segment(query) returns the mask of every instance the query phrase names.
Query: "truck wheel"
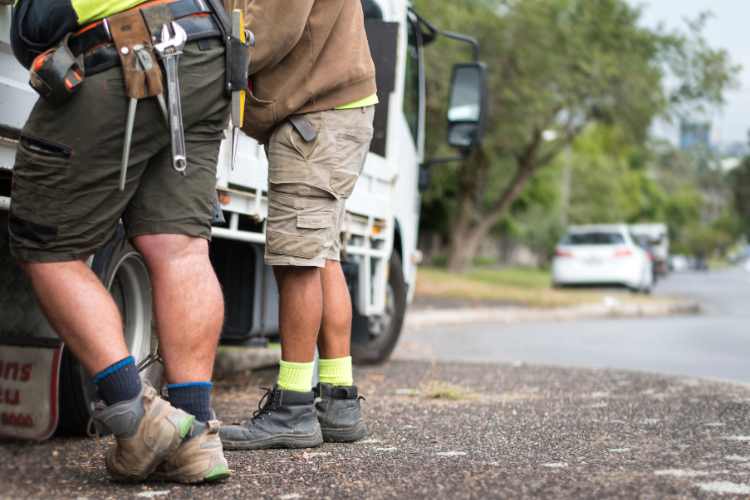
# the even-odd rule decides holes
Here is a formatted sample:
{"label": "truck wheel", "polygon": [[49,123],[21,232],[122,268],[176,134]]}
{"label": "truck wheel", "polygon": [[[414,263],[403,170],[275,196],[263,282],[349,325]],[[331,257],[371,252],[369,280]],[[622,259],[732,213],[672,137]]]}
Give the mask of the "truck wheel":
{"label": "truck wheel", "polygon": [[[151,353],[155,353],[158,344],[156,329],[152,327],[152,301],[150,277],[144,260],[130,243],[122,226],[120,226],[115,241],[94,256],[91,268],[110,292],[121,314],[126,345],[138,364]],[[94,403],[100,399],[96,397],[96,389],[90,376],[69,350],[65,349],[60,368],[59,384],[60,412],[58,432],[65,434],[78,435],[86,434]],[[154,363],[141,373],[141,377],[149,380],[154,387],[158,387],[162,369],[161,363]]]}
{"label": "truck wheel", "polygon": [[406,298],[407,294],[400,254],[393,252],[389,267],[389,277],[386,290],[386,307],[383,315],[370,317],[365,321],[353,321],[353,328],[366,326],[368,331],[364,336],[368,339],[367,343],[351,345],[351,354],[354,362],[360,364],[376,364],[386,361],[395,347],[401,333],[406,307]]}

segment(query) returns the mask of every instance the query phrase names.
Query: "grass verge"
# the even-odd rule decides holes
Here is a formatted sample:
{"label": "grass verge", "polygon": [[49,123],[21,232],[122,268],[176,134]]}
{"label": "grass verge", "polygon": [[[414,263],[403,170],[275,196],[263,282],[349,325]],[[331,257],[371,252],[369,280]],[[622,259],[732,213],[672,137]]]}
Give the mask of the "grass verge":
{"label": "grass verge", "polygon": [[621,301],[646,300],[669,300],[664,297],[653,297],[614,290],[615,291],[584,289],[552,289],[550,272],[533,268],[505,268],[495,269],[473,268],[465,275],[457,275],[440,268],[419,267],[415,289],[415,295],[449,298],[509,302],[532,307],[548,308],[569,306],[590,303],[602,303],[607,296],[612,296]]}

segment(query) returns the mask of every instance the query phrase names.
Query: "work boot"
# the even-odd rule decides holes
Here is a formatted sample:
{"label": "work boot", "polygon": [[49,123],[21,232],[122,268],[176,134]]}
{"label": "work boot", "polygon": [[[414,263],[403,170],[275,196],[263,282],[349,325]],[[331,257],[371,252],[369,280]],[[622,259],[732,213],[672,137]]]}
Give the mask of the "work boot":
{"label": "work boot", "polygon": [[313,391],[301,392],[279,390],[277,386],[272,389],[263,389],[267,391],[259,403],[259,408],[248,421],[240,425],[223,426],[220,431],[221,441],[225,449],[231,450],[240,449],[295,448],[309,448],[322,444],[323,439],[318,421],[315,415]]}
{"label": "work boot", "polygon": [[358,397],[358,390],[356,386],[335,386],[320,382],[314,389],[315,397],[320,398],[315,404],[315,411],[322,433],[325,442],[346,442],[355,441],[366,436],[367,432],[361,409],[360,399],[365,399]]}
{"label": "work boot", "polygon": [[227,461],[224,456],[219,434],[220,424],[212,410],[212,420],[205,422],[195,421],[193,425],[191,435],[185,438],[175,452],[164,462],[157,467],[151,478],[158,480],[186,483],[212,482],[230,477]]}
{"label": "work boot", "polygon": [[147,382],[141,382],[141,390],[134,399],[109,406],[98,405],[92,418],[113,433],[117,441],[109,447],[105,459],[106,468],[110,475],[118,481],[135,483],[144,479],[155,470],[157,466],[175,452],[191,429],[195,417],[173,407],[166,401],[158,396],[157,391]]}

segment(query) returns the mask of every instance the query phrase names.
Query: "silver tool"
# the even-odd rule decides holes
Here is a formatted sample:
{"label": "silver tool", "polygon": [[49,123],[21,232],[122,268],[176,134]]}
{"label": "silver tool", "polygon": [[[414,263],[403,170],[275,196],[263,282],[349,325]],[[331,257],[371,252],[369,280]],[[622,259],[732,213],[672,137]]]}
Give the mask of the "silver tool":
{"label": "silver tool", "polygon": [[179,86],[177,68],[178,59],[186,42],[187,36],[183,28],[173,21],[171,25],[175,36],[171,36],[167,25],[162,26],[161,43],[154,45],[154,50],[163,62],[166,71],[168,92],[169,116],[169,123],[173,168],[177,171],[183,173],[187,165]]}
{"label": "silver tool", "polygon": [[[136,98],[131,98],[129,102],[129,106],[126,124],[126,131],[124,143],[121,168],[120,183],[119,188],[121,192],[125,189],[127,171],[129,159],[129,155],[132,139],[132,135],[138,99]],[[138,70],[142,69],[138,58],[135,62],[135,69]]]}
{"label": "silver tool", "polygon": [[[135,45],[133,48],[137,55],[144,70],[147,71],[153,68],[153,60],[149,53],[153,51],[153,46]],[[169,127],[169,115],[167,109],[166,101],[163,94],[159,92],[156,96],[166,123],[167,127]]]}
{"label": "silver tool", "polygon": [[129,154],[131,143],[137,104],[138,100],[137,98],[131,98],[129,104],[126,126],[126,132],[123,151],[120,180],[120,192],[124,191],[129,158]]}

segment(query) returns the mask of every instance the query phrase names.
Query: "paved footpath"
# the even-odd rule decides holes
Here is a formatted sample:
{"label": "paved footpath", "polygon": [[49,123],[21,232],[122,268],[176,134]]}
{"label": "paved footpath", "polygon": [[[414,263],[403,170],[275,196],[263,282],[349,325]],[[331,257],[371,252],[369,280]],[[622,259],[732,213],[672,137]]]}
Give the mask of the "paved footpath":
{"label": "paved footpath", "polygon": [[[356,370],[371,435],[356,444],[325,444],[313,450],[279,450],[227,453],[234,477],[218,484],[190,486],[154,482],[135,486],[116,484],[107,477],[94,439],[55,438],[43,443],[0,443],[0,499],[57,498],[83,499],[160,498],[262,499],[351,498],[626,498],[740,498],[750,495],[750,387],[725,382],[622,371],[474,364],[438,364],[434,369],[430,362],[399,361]],[[214,406],[225,423],[240,420],[254,409],[262,388],[272,383],[275,372],[270,370],[217,384]],[[426,396],[440,392],[460,399],[433,399]]]}

